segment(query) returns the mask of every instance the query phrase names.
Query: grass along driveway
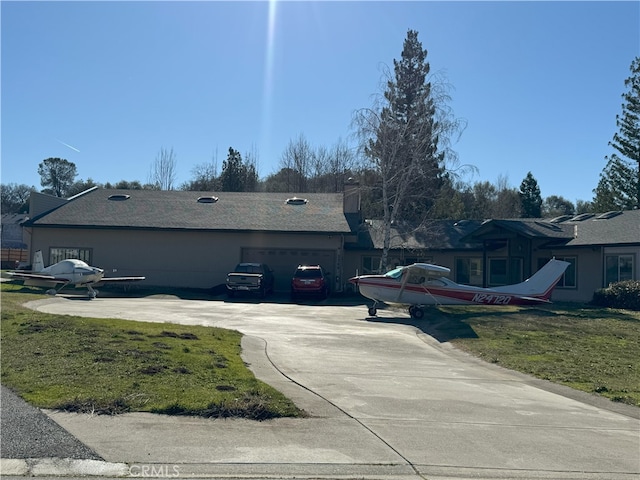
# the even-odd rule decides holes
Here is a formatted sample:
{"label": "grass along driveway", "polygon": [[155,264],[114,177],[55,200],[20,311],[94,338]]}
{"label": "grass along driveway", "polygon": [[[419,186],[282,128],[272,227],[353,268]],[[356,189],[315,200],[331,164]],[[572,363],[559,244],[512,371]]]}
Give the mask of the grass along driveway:
{"label": "grass along driveway", "polygon": [[241,417],[262,420],[276,417],[305,415],[296,406],[276,390],[256,379],[241,359],[240,332],[216,328],[76,317],[45,314],[25,308],[22,304],[45,296],[35,295],[21,286],[3,283],[1,302],[1,336],[2,360],[0,381],[35,406],[72,411],[102,413],[117,413],[135,411],[220,417]]}
{"label": "grass along driveway", "polygon": [[640,406],[640,312],[583,306],[572,304],[552,304],[544,307],[440,307],[424,317],[429,319],[430,325],[420,325],[426,331],[442,341],[450,341],[456,346],[492,363],[577,389],[606,397],[614,401],[632,405]]}
{"label": "grass along driveway", "polygon": [[[12,388],[33,404],[42,407],[107,413],[141,411],[212,416],[233,416],[259,419],[305,415],[277,391],[255,379],[240,358],[240,333],[222,329],[115,320],[103,320],[45,314],[21,307],[22,303],[44,297],[18,285],[2,283],[2,383]],[[449,342],[489,362],[631,405],[640,406],[640,312],[587,307],[571,304],[554,304],[543,307],[492,307],[480,306],[432,308],[421,321],[405,320],[441,341]]]}

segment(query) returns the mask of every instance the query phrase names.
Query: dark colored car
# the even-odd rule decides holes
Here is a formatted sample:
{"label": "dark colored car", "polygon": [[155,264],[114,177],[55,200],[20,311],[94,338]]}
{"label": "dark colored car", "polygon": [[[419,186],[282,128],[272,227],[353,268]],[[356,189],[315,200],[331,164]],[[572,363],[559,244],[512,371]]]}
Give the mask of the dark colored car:
{"label": "dark colored car", "polygon": [[299,265],[295,272],[291,282],[291,295],[293,299],[305,294],[319,296],[325,299],[329,293],[329,282],[324,271],[320,265]]}
{"label": "dark colored car", "polygon": [[257,292],[262,298],[268,293],[272,293],[274,288],[274,277],[273,272],[266,264],[256,263],[239,263],[234,270],[227,275],[226,284],[228,294],[231,298],[238,292]]}

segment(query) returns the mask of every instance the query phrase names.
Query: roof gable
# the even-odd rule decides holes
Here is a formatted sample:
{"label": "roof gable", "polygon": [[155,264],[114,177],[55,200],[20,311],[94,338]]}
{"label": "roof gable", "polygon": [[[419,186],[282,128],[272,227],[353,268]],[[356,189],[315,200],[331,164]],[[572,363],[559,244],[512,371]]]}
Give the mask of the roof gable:
{"label": "roof gable", "polygon": [[552,220],[540,219],[495,219],[484,221],[480,227],[462,239],[465,241],[479,241],[509,236],[519,236],[531,239],[539,239],[553,241],[557,244],[569,246],[640,244],[640,209],[630,211],[608,212],[604,214],[588,214],[571,217],[560,217]]}
{"label": "roof gable", "polygon": [[[482,248],[480,244],[464,241],[464,237],[479,226],[480,221],[468,220],[459,221],[451,220],[433,220],[424,225],[418,225],[407,222],[394,222],[391,229],[390,249],[421,250],[470,250]],[[358,234],[357,244],[349,244],[348,248],[375,249],[382,249],[384,245],[384,223],[380,220],[366,220]]]}

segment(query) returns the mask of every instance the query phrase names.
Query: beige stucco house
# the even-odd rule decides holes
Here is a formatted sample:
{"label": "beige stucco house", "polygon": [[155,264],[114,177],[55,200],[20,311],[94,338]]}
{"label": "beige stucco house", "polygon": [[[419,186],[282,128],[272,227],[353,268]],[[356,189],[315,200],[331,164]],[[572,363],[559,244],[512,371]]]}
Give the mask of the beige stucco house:
{"label": "beige stucco house", "polygon": [[[310,194],[210,192],[92,189],[68,200],[51,202],[37,194],[33,195],[29,220],[24,225],[25,243],[29,244],[31,253],[41,249],[47,265],[72,256],[105,269],[108,275],[145,275],[147,285],[198,288],[210,288],[224,283],[227,274],[240,261],[264,262],[274,270],[277,291],[288,292],[292,273],[298,264],[321,264],[330,276],[333,292],[349,291],[348,277],[377,271],[382,250],[382,226],[380,221],[360,219],[358,183],[347,183],[343,194]],[[489,286],[520,282],[531,275],[552,256],[572,263],[551,299],[584,302],[591,300],[594,291],[614,281],[640,278],[640,210],[550,219],[495,219],[484,221],[431,221],[420,227],[403,224],[393,225],[388,267],[420,261],[451,267],[453,279],[460,283]]]}

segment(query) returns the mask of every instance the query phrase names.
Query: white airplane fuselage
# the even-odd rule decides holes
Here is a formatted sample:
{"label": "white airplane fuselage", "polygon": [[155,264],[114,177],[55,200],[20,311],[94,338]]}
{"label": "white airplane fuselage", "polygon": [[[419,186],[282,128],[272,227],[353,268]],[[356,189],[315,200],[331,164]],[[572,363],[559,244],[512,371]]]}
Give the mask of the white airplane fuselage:
{"label": "white airplane fuselage", "polygon": [[59,280],[56,282],[41,278],[31,278],[25,279],[25,285],[46,287],[55,285],[60,283],[60,279],[66,280],[68,285],[73,285],[77,287],[81,287],[98,283],[102,280],[104,273],[102,269],[88,265],[83,261],[72,259],[68,259],[63,261],[42,269],[38,273],[43,276],[49,275]]}

